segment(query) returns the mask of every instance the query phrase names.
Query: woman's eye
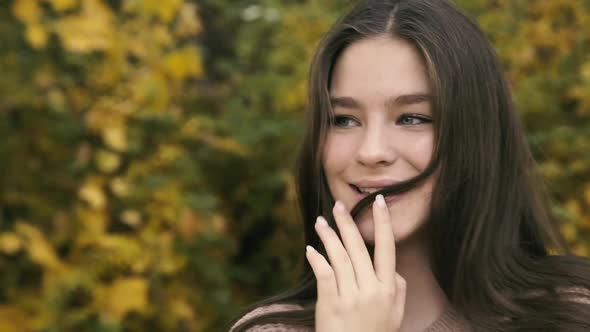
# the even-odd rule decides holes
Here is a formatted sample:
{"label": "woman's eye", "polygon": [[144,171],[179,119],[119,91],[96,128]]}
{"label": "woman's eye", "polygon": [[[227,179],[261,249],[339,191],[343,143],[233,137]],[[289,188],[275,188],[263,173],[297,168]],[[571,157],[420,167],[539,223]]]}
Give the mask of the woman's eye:
{"label": "woman's eye", "polygon": [[431,120],[425,117],[416,115],[407,114],[403,114],[398,120],[397,123],[403,125],[416,125],[433,122]]}
{"label": "woman's eye", "polygon": [[348,127],[355,126],[357,123],[357,121],[349,117],[345,116],[334,116],[333,121],[333,125],[337,127]]}

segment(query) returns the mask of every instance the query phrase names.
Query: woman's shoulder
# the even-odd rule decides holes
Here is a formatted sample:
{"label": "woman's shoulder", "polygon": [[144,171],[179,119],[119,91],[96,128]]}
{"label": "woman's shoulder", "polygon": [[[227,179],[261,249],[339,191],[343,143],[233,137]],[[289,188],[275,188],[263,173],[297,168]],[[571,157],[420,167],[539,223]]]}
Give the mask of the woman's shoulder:
{"label": "woman's shoulder", "polygon": [[[244,322],[256,317],[267,313],[276,312],[288,311],[293,310],[300,310],[304,308],[300,305],[296,304],[273,304],[269,305],[258,307],[250,311],[245,314],[234,324],[230,330],[232,332],[236,326]],[[303,332],[308,330],[304,329],[277,323],[272,324],[256,325],[248,329],[247,332]]]}

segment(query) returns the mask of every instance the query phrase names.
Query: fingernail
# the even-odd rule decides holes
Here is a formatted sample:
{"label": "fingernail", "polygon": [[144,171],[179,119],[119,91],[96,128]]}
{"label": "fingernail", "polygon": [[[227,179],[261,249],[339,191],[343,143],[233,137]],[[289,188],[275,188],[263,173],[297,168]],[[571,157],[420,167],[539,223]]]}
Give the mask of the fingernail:
{"label": "fingernail", "polygon": [[322,216],[318,216],[316,220],[316,224],[318,224],[320,226],[328,226],[328,224],[326,220]]}
{"label": "fingernail", "polygon": [[311,252],[316,250],[312,247],[313,246],[308,245],[306,247],[306,252]]}
{"label": "fingernail", "polygon": [[376,196],[376,201],[377,205],[381,208],[385,208],[386,206],[386,204],[383,195],[380,194]]}
{"label": "fingernail", "polygon": [[337,211],[342,212],[346,212],[346,209],[343,203],[339,201],[336,201],[334,206]]}

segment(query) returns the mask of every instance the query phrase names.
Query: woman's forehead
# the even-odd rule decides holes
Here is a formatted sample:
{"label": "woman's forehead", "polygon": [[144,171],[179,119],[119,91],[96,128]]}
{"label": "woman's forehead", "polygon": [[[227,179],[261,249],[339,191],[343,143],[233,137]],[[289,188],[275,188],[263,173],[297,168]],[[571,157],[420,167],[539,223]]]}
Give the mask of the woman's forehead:
{"label": "woman's forehead", "polygon": [[332,75],[330,87],[330,97],[352,97],[356,99],[382,99],[408,95],[430,95],[429,81],[424,63],[420,54],[411,43],[399,38],[381,37],[377,38],[367,38],[353,43],[344,50],[336,61]]}

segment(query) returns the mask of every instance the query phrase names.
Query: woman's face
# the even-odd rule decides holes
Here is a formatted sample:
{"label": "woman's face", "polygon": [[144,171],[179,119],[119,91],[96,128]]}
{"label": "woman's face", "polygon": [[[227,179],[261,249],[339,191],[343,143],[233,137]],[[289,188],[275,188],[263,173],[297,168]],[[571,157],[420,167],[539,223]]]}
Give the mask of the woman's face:
{"label": "woman's face", "polygon": [[[385,36],[358,41],[346,48],[336,62],[331,79],[330,96],[335,117],[328,134],[322,161],[329,187],[334,199],[341,201],[350,209],[369,193],[393,183],[412,178],[420,173],[429,163],[433,150],[433,131],[429,84],[423,59],[414,46],[406,41]],[[386,197],[391,214],[396,242],[400,243],[417,233],[427,218],[433,184],[433,176],[419,187],[396,197]],[[356,219],[360,232],[366,242],[373,243],[374,237],[371,209],[365,209]]]}

